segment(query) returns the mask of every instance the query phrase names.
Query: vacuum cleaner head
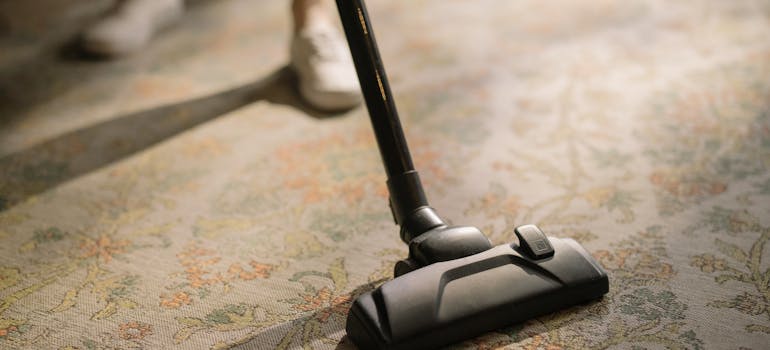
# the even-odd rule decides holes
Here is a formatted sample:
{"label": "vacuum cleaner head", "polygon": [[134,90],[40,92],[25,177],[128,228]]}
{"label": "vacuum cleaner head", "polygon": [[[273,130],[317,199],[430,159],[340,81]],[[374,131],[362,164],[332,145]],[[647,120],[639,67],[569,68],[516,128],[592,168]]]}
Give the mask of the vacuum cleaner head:
{"label": "vacuum cleaner head", "polygon": [[608,292],[608,276],[588,253],[574,240],[533,235],[528,238],[521,235],[535,231],[533,224],[517,228],[519,244],[501,245],[480,253],[454,260],[434,263],[395,278],[373,291],[359,296],[354,302],[348,315],[346,330],[349,337],[362,349],[430,349],[449,344],[573,305],[598,298]]}

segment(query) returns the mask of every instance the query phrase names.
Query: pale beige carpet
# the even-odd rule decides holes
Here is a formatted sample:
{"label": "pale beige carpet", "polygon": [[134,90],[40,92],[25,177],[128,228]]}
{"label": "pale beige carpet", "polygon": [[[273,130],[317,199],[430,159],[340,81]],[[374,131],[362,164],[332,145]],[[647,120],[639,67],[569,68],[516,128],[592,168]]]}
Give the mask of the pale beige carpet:
{"label": "pale beige carpet", "polygon": [[[188,349],[240,347],[248,349],[316,349],[353,348],[344,337],[344,321],[351,299],[390,278],[393,263],[406,255],[387,207],[383,172],[364,108],[340,115],[320,115],[297,101],[286,65],[289,20],[286,1],[196,1],[181,25],[167,32],[141,54],[110,63],[81,57],[71,43],[77,32],[110,2],[34,0],[0,2],[0,264],[0,349]],[[610,273],[611,291],[604,300],[545,316],[459,344],[458,349],[522,348],[529,349],[764,349],[770,344],[770,62],[770,4],[766,1],[370,1],[369,8],[411,147],[434,207],[454,223],[480,226],[496,243],[511,242],[515,224],[537,223],[551,235],[578,239]]]}

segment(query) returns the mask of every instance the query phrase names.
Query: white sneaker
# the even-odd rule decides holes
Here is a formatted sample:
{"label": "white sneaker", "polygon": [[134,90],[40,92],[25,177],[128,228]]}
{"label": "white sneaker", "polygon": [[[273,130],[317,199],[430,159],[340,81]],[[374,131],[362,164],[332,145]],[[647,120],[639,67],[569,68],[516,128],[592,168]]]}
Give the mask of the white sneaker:
{"label": "white sneaker", "polygon": [[349,109],[358,105],[361,101],[361,94],[357,77],[348,47],[340,32],[334,26],[322,22],[305,28],[293,37],[290,52],[290,62],[292,67],[298,75],[300,94],[307,103],[320,110],[332,111]]}
{"label": "white sneaker", "polygon": [[109,56],[121,56],[135,52],[147,45],[157,32],[164,28],[169,26],[178,20],[185,9],[183,0],[125,0],[120,2],[114,10],[92,26],[83,32],[82,43],[85,50],[95,54]]}

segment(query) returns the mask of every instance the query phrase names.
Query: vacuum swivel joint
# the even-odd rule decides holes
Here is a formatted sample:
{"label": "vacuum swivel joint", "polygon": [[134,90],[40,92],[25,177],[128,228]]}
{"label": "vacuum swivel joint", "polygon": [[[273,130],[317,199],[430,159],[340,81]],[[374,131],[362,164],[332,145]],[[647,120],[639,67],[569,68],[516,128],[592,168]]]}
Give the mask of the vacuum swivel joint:
{"label": "vacuum swivel joint", "polygon": [[394,275],[399,276],[425,266],[438,262],[453,260],[482,252],[492,248],[491,242],[479,229],[469,226],[448,226],[429,205],[421,185],[417,171],[410,170],[388,180],[388,185],[391,196],[390,205],[396,224],[401,225],[400,234],[401,239],[409,245],[409,257],[397,263],[394,269]]}

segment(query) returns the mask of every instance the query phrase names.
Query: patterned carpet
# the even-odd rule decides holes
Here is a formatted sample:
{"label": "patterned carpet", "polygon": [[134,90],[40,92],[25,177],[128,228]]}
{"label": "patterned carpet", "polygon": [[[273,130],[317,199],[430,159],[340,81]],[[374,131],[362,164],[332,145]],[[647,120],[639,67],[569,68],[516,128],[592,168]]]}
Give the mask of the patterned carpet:
{"label": "patterned carpet", "polygon": [[[351,299],[391,278],[393,264],[407,254],[387,209],[385,178],[364,107],[339,115],[319,114],[298,101],[286,63],[289,21],[286,1],[195,1],[182,23],[159,38],[143,53],[113,62],[80,56],[72,38],[109,5],[109,1],[0,1],[0,348],[7,349],[298,349],[352,349],[343,329]],[[550,235],[581,241],[610,274],[610,292],[603,300],[532,320],[458,344],[455,349],[763,349],[770,344],[770,126],[770,3],[766,1],[400,1],[370,0],[369,8],[410,145],[433,206],[453,223],[479,226],[495,243],[514,242],[514,225],[538,223]]]}

